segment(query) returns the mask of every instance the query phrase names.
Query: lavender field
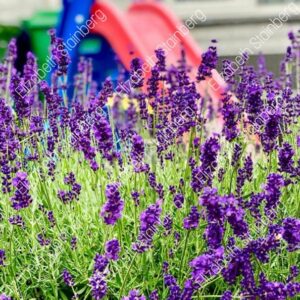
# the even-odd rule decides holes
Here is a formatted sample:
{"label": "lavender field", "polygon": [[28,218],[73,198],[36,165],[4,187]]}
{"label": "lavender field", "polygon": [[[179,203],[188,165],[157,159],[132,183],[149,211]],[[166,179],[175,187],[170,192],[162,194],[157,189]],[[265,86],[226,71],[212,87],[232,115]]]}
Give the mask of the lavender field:
{"label": "lavender field", "polygon": [[[51,56],[57,67],[52,75],[52,84],[39,80],[37,73],[37,59],[29,52],[22,75],[14,68],[17,55],[15,39],[10,42],[5,59],[0,65],[0,161],[1,181],[0,214],[0,299],[63,299],[185,300],[194,299],[255,299],[269,300],[300,299],[299,253],[300,239],[300,38],[298,33],[289,33],[290,45],[281,63],[278,77],[267,70],[263,56],[254,67],[247,63],[248,55],[244,53],[244,60],[237,72],[232,72],[231,61],[224,60],[222,74],[228,86],[217,103],[208,94],[199,96],[198,87],[202,81],[209,79],[218,62],[217,43],[214,39],[210,48],[203,54],[196,78],[190,72],[183,52],[177,66],[167,67],[165,54],[161,49],[156,50],[157,62],[152,68],[150,78],[144,78],[138,57],[132,60],[129,82],[124,76],[124,71],[121,66],[117,84],[108,79],[100,87],[92,80],[92,61],[81,60],[78,66],[78,73],[74,79],[67,78],[69,59],[62,42],[51,29]],[[118,90],[118,84],[130,86],[127,93]],[[72,96],[68,91],[70,87],[75,87]]]}

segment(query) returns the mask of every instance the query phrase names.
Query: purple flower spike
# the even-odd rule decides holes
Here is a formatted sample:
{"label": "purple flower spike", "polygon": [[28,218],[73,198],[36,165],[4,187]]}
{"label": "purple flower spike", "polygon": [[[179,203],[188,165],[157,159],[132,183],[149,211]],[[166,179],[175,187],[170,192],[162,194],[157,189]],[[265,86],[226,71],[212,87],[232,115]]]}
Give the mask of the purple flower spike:
{"label": "purple flower spike", "polygon": [[164,236],[165,234],[166,236],[171,234],[173,223],[172,217],[168,214],[169,215],[166,215],[163,221],[163,226],[165,230]]}
{"label": "purple flower spike", "polygon": [[70,287],[74,286],[74,280],[72,276],[67,269],[64,269],[62,275],[64,281],[66,285]]}
{"label": "purple flower spike", "polygon": [[130,155],[132,160],[135,172],[144,172],[148,170],[147,166],[145,165],[143,161],[144,159],[144,153],[145,149],[144,142],[143,138],[139,135],[138,134],[134,134],[132,138],[132,147]]}
{"label": "purple flower spike", "polygon": [[222,113],[224,120],[223,134],[225,135],[226,140],[231,141],[237,137],[239,133],[238,126],[238,122],[240,111],[237,104],[231,100],[232,96],[229,94],[224,97],[223,102]]}
{"label": "purple flower spike", "polygon": [[241,157],[242,153],[242,148],[239,144],[235,144],[234,146],[234,150],[232,159],[231,164],[234,168],[235,167],[239,165],[239,161]]}
{"label": "purple flower spike", "polygon": [[119,241],[117,239],[113,239],[113,240],[108,241],[105,246],[105,250],[106,250],[105,256],[110,260],[118,260],[119,258],[119,254],[121,250],[120,247]]}
{"label": "purple flower spike", "polygon": [[77,238],[74,236],[73,236],[70,243],[71,245],[71,249],[74,250],[77,248]]}
{"label": "purple flower spike", "polygon": [[193,298],[194,293],[197,291],[200,285],[193,280],[191,279],[189,279],[185,281],[183,290],[180,299],[192,300]]}
{"label": "purple flower spike", "polygon": [[221,271],[222,267],[222,262],[224,254],[224,249],[221,247],[212,252],[213,253],[207,253],[200,255],[202,256],[197,257],[190,262],[190,266],[192,270],[191,274],[194,281],[201,283],[207,280],[208,278],[217,274]]}
{"label": "purple flower spike", "polygon": [[22,217],[18,215],[16,215],[9,218],[9,220],[10,224],[15,225],[22,228],[23,230],[25,227],[25,223]]}
{"label": "purple flower spike", "polygon": [[51,48],[52,58],[53,60],[56,64],[58,68],[58,74],[59,76],[66,75],[67,73],[68,67],[71,61],[70,58],[69,54],[65,47],[63,39],[57,37],[56,34],[56,30],[52,29],[48,31],[51,39]]}
{"label": "purple flower spike", "polygon": [[295,152],[292,147],[289,143],[284,143],[282,147],[283,148],[280,148],[278,156],[279,164],[280,168],[279,169],[280,172],[284,172],[292,174],[294,171],[294,162],[293,157],[295,153]]}
{"label": "purple flower spike", "polygon": [[11,39],[9,43],[7,48],[8,48],[6,56],[6,60],[9,62],[13,62],[17,57],[17,41],[14,37],[13,39]]}
{"label": "purple flower spike", "polygon": [[189,216],[184,219],[184,225],[183,225],[185,229],[189,230],[196,229],[198,227],[200,218],[200,214],[196,206],[192,206],[191,209]]}
{"label": "purple flower spike", "polygon": [[[217,49],[217,47],[215,46],[210,46],[207,51],[202,54],[202,61],[198,69],[197,80],[201,81],[205,80],[206,77],[211,77],[212,75],[212,70],[216,68],[218,60]],[[214,43],[217,41],[213,40],[212,42]]]}
{"label": "purple flower spike", "polygon": [[100,214],[104,221],[107,225],[114,225],[117,221],[119,219],[122,217],[122,213],[124,206],[124,202],[121,198],[121,196],[118,189],[119,189],[119,184],[117,183],[113,183],[115,184],[108,184],[105,192],[107,201],[102,208],[101,212]]}
{"label": "purple flower spike", "polygon": [[164,282],[165,286],[167,286],[169,290],[169,297],[166,299],[171,299],[169,300],[176,299],[180,299],[180,296],[181,290],[175,277],[169,274],[165,274],[167,275],[164,275]]}
{"label": "purple flower spike", "polygon": [[283,222],[283,238],[288,244],[288,251],[292,252],[300,249],[300,221],[299,219],[289,218],[285,218]]}
{"label": "purple flower spike", "polygon": [[133,243],[132,247],[134,251],[141,253],[144,252],[149,249],[152,245],[153,238],[158,226],[160,222],[160,216],[162,208],[161,209],[161,204],[162,204],[161,200],[159,200],[154,204],[150,205],[146,210],[141,213],[140,218],[140,230],[138,238],[138,242],[134,243]]}
{"label": "purple flower spike", "polygon": [[66,175],[64,179],[64,183],[69,186],[69,190],[68,191],[60,190],[57,195],[60,200],[65,204],[73,201],[74,200],[78,200],[81,190],[81,185],[76,182],[76,179],[74,173],[71,172]]}
{"label": "purple flower spike", "polygon": [[0,249],[0,266],[4,266],[5,265],[6,255],[5,251],[2,249]]}
{"label": "purple flower spike", "polygon": [[183,194],[179,193],[180,194],[176,194],[173,199],[174,204],[178,209],[182,208],[184,202],[184,198]]}
{"label": "purple flower spike", "polygon": [[29,193],[29,188],[30,188],[28,179],[27,178],[27,173],[19,171],[20,172],[17,172],[15,177],[12,181],[13,186],[17,189],[16,190],[14,196],[11,197],[12,206],[15,210],[19,210],[27,207],[32,203],[32,199]]}
{"label": "purple flower spike", "polygon": [[90,278],[89,281],[92,291],[92,295],[95,300],[100,300],[104,298],[106,296],[107,292],[107,283],[106,283],[104,275],[100,272],[96,270]]}
{"label": "purple flower spike", "polygon": [[232,300],[233,299],[232,296],[232,292],[230,291],[225,291],[220,300]]}
{"label": "purple flower spike", "polygon": [[130,70],[130,74],[131,86],[134,88],[139,88],[143,87],[144,80],[143,76],[143,72],[141,60],[138,58],[134,58],[131,62]]}
{"label": "purple flower spike", "polygon": [[113,133],[110,125],[106,118],[107,117],[101,116],[95,121],[93,128],[94,130],[94,134],[97,145],[97,147],[99,151],[102,155],[104,157],[110,161],[113,159],[114,152],[113,150],[114,144],[113,137]]}
{"label": "purple flower spike", "polygon": [[43,246],[49,246],[51,242],[50,239],[47,239],[44,234],[41,233],[37,235],[37,239],[40,245]]}
{"label": "purple flower spike", "polygon": [[156,290],[152,291],[149,297],[149,300],[159,300],[159,297],[158,292],[159,291]]}
{"label": "purple flower spike", "polygon": [[138,290],[131,290],[129,293],[129,295],[122,298],[122,300],[146,300],[146,298],[143,294],[142,296]]}
{"label": "purple flower spike", "polygon": [[266,215],[273,219],[274,218],[276,217],[276,213],[275,211],[279,203],[281,194],[281,189],[284,185],[284,181],[283,177],[279,174],[271,173],[267,178],[267,183],[265,187],[265,191],[264,195],[266,200],[265,211]]}
{"label": "purple flower spike", "polygon": [[155,52],[157,60],[158,60],[156,64],[158,68],[159,71],[161,72],[165,72],[166,70],[166,57],[165,52],[164,50],[159,48],[160,49],[156,49]]}
{"label": "purple flower spike", "polygon": [[220,147],[219,140],[217,136],[215,136],[210,138],[202,145],[201,150],[201,157],[200,155],[201,166],[193,169],[192,174],[191,186],[195,192],[199,192],[206,186],[211,186],[215,170],[217,166],[217,158]]}
{"label": "purple flower spike", "polygon": [[132,191],[134,192],[131,192],[132,200],[133,198],[134,204],[137,208],[138,207],[140,203],[140,193],[136,191]]}
{"label": "purple flower spike", "polygon": [[12,298],[4,294],[1,294],[0,296],[0,300],[12,300]]}
{"label": "purple flower spike", "polygon": [[108,260],[105,256],[98,254],[96,254],[94,258],[94,272],[98,271],[102,273],[103,273],[108,265],[109,261]]}

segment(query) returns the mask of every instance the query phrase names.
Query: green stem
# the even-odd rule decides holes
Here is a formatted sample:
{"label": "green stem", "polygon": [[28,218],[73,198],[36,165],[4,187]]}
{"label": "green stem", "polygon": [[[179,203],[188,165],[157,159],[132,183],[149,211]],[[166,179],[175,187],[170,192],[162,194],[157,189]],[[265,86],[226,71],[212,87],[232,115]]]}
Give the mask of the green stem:
{"label": "green stem", "polygon": [[185,260],[184,257],[185,259],[185,254],[187,247],[188,241],[190,234],[191,231],[189,230],[187,233],[186,237],[183,251],[180,264],[179,273],[179,277],[182,278],[181,274],[182,270],[183,264]]}
{"label": "green stem", "polygon": [[124,279],[123,283],[120,290],[119,299],[121,299],[123,292],[127,279],[128,276],[132,267],[136,256],[137,256],[137,251],[132,258],[132,260],[125,276]]}

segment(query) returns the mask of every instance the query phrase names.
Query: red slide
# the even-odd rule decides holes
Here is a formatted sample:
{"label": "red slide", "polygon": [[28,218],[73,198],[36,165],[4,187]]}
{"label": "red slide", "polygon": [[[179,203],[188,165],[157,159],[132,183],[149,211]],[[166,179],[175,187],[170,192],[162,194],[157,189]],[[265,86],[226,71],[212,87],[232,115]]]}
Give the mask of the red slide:
{"label": "red slide", "polygon": [[[107,1],[99,0],[92,8],[92,14],[95,14],[99,9],[108,19],[104,22],[98,22],[94,29],[94,33],[100,34],[108,40],[114,50],[118,55],[126,68],[129,68],[133,52],[135,57],[139,57],[150,65],[154,62],[154,50],[160,47],[166,51],[168,64],[176,64],[179,58],[182,44],[185,50],[188,64],[192,66],[194,76],[201,61],[201,50],[195,42],[188,31],[187,27],[183,28],[183,24],[161,2],[151,1],[142,1],[132,4],[126,12],[121,12],[113,5]],[[201,94],[205,88],[214,100],[220,99],[220,94],[224,91],[225,83],[217,71],[214,71],[212,79],[201,84],[200,90]],[[145,68],[146,74],[149,68]]]}

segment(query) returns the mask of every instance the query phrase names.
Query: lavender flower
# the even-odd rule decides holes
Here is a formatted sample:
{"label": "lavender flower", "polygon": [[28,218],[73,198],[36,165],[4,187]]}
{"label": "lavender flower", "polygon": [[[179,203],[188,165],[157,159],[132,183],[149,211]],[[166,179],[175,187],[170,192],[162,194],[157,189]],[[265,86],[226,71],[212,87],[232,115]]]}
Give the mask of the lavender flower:
{"label": "lavender flower", "polygon": [[179,285],[178,285],[177,281],[175,277],[169,274],[165,274],[164,277],[164,282],[165,286],[167,286],[169,290],[169,295],[167,299],[169,300],[173,300],[180,299],[181,290]]}
{"label": "lavender flower", "polygon": [[150,98],[154,98],[156,97],[158,92],[159,86],[160,75],[159,70],[157,66],[154,66],[151,70],[151,77],[149,78],[147,82],[148,88],[147,87],[148,93],[148,97]]}
{"label": "lavender flower", "polygon": [[183,227],[188,230],[196,229],[197,228],[199,224],[200,214],[196,206],[192,206],[190,212],[189,216],[185,218],[184,217],[184,222]]}
{"label": "lavender flower", "polygon": [[105,117],[100,115],[99,119],[95,120],[93,128],[94,130],[94,134],[98,149],[103,156],[104,157],[109,160],[112,160],[113,156],[113,146],[114,146],[112,129],[111,128],[109,123]]}
{"label": "lavender flower", "polygon": [[253,162],[251,157],[250,155],[246,157],[244,165],[244,170],[246,179],[250,182],[252,181],[253,171]]}
{"label": "lavender flower", "polygon": [[194,294],[199,288],[200,287],[199,283],[198,283],[191,279],[189,279],[185,281],[183,290],[181,296],[180,300],[181,299],[191,300]]}
{"label": "lavender flower", "polygon": [[253,169],[253,163],[251,157],[252,156],[247,156],[245,160],[244,167],[238,169],[237,183],[236,190],[237,194],[240,195],[243,187],[247,179],[250,183],[252,181]]}
{"label": "lavender flower", "polygon": [[171,234],[173,223],[173,221],[170,215],[168,215],[170,214],[166,215],[163,221],[163,226],[165,230],[164,236],[165,234],[166,236]]}
{"label": "lavender flower", "polygon": [[134,203],[134,204],[136,207],[139,206],[140,202],[140,196],[139,192],[135,191],[131,192],[131,195],[133,199]]}
{"label": "lavender flower", "polygon": [[203,282],[210,277],[215,275],[220,271],[222,267],[221,263],[224,255],[224,249],[222,248],[218,248],[212,253],[206,253],[195,258],[189,264],[192,270],[191,274],[194,281],[201,283]]}
{"label": "lavender flower", "polygon": [[131,62],[131,67],[130,76],[131,86],[134,88],[139,88],[143,87],[143,82],[144,80],[143,75],[143,71],[141,62],[139,58],[134,58]]}
{"label": "lavender flower", "polygon": [[10,224],[15,225],[22,228],[23,230],[25,227],[25,223],[23,219],[20,215],[16,215],[9,218],[9,220]]}
{"label": "lavender flower", "polygon": [[159,297],[158,292],[159,291],[156,290],[152,291],[149,297],[149,300],[159,300]]}
{"label": "lavender flower", "polygon": [[240,110],[237,104],[231,101],[232,96],[230,95],[226,95],[223,100],[222,114],[224,119],[224,123],[223,132],[226,138],[226,140],[231,141],[235,139],[237,137],[239,133],[238,126],[237,127],[240,111]]}
{"label": "lavender flower", "polygon": [[279,137],[281,130],[281,122],[282,116],[281,111],[277,110],[276,112],[268,117],[265,124],[263,133],[261,135],[261,140],[264,150],[268,153],[269,153],[277,147],[277,138]]}
{"label": "lavender flower", "polygon": [[142,296],[138,290],[132,290],[130,291],[128,296],[122,298],[122,300],[146,300],[146,298],[143,294]]}
{"label": "lavender flower", "polygon": [[155,50],[155,54],[157,58],[157,60],[158,60],[156,64],[158,68],[159,71],[161,72],[165,72],[166,70],[166,57],[165,52],[164,50],[159,48]]}
{"label": "lavender flower", "polygon": [[267,179],[267,183],[265,187],[265,191],[264,195],[266,203],[265,207],[265,211],[266,215],[272,218],[276,217],[275,215],[271,215],[275,212],[280,200],[281,193],[281,189],[284,185],[284,180],[282,176],[278,174],[272,173],[268,175]]}
{"label": "lavender flower", "polygon": [[300,249],[300,220],[298,219],[291,218],[287,218],[283,220],[283,234],[282,236],[284,240],[288,243],[288,248],[287,246],[288,251],[292,252],[297,250]]}
{"label": "lavender flower", "polygon": [[43,233],[41,233],[37,235],[37,239],[38,241],[41,246],[47,246],[51,244],[51,243],[50,239],[47,239]]}
{"label": "lavender flower", "polygon": [[235,144],[234,146],[234,150],[232,159],[231,164],[234,168],[235,167],[238,165],[239,165],[239,161],[241,157],[242,153],[242,148],[239,144]]}
{"label": "lavender flower", "polygon": [[110,260],[118,260],[119,258],[119,254],[121,250],[120,247],[119,241],[117,239],[113,239],[109,241],[108,241],[105,246],[105,256]]}
{"label": "lavender flower", "polygon": [[117,220],[121,218],[123,209],[124,207],[124,202],[121,198],[121,196],[118,189],[119,189],[119,184],[117,183],[113,183],[115,184],[109,184],[107,185],[105,193],[107,201],[102,208],[101,212],[100,214],[104,221],[107,225],[114,225],[117,221]]}
{"label": "lavender flower", "polygon": [[284,143],[282,147],[282,148],[279,149],[278,157],[279,163],[280,168],[279,169],[280,172],[284,172],[292,174],[294,173],[294,162],[293,157],[295,153],[292,147],[289,143]]}
{"label": "lavender flower", "polygon": [[156,177],[155,173],[150,172],[148,176],[148,180],[150,185],[153,189],[156,189],[157,185]]}
{"label": "lavender flower", "polygon": [[232,300],[233,299],[232,296],[232,292],[230,291],[225,291],[220,300]]}
{"label": "lavender flower", "polygon": [[77,248],[77,238],[74,236],[73,236],[70,243],[71,243],[71,249],[74,250]]}
{"label": "lavender flower", "polygon": [[184,202],[184,198],[183,194],[179,193],[179,194],[174,195],[173,201],[175,206],[179,209],[182,208]]}
{"label": "lavender flower", "polygon": [[76,182],[76,179],[74,173],[71,172],[66,175],[64,179],[64,183],[69,186],[69,190],[68,191],[60,190],[57,195],[60,200],[65,204],[73,201],[74,200],[78,200],[81,190],[81,185]]}
{"label": "lavender flower", "polygon": [[100,300],[104,298],[106,296],[107,292],[107,283],[106,283],[104,275],[100,272],[96,270],[90,278],[89,281],[92,291],[92,295],[95,300]]}
{"label": "lavender flower", "polygon": [[244,290],[248,293],[255,291],[256,284],[255,283],[253,267],[250,260],[250,252],[247,248],[243,250],[236,248],[229,257],[230,261],[226,267],[222,269],[222,274],[226,282],[230,284],[234,284],[238,276],[242,275],[241,285]]}
{"label": "lavender flower", "polygon": [[252,83],[248,85],[246,92],[247,101],[246,104],[246,112],[248,113],[248,117],[251,124],[255,124],[256,117],[262,112],[263,106],[262,96],[263,90],[260,84],[254,80],[253,81]]}
{"label": "lavender flower", "polygon": [[235,197],[231,196],[217,196],[217,189],[205,188],[199,202],[206,210],[206,218],[208,222],[208,226],[205,232],[205,237],[207,241],[210,248],[215,249],[220,247],[223,236],[225,229],[225,221],[228,221],[236,235],[244,239],[248,234],[248,226],[245,220],[245,211],[240,207],[239,203]]}
{"label": "lavender flower", "polygon": [[216,249],[220,247],[221,247],[224,233],[225,229],[224,230],[224,225],[216,222],[210,222],[207,226],[204,235],[204,237],[207,242],[209,248],[212,249]]}
{"label": "lavender flower", "polygon": [[0,249],[0,266],[4,266],[5,265],[6,255],[5,251],[2,249]]}
{"label": "lavender flower", "polygon": [[47,218],[50,223],[50,226],[53,227],[54,227],[56,223],[53,212],[52,211],[48,211],[47,214]]}
{"label": "lavender flower", "polygon": [[97,253],[94,258],[94,272],[98,271],[99,272],[103,273],[108,265],[109,262],[107,257],[103,255],[101,255]]}
{"label": "lavender flower", "polygon": [[66,285],[70,287],[74,286],[74,280],[72,276],[67,269],[64,269],[62,275],[64,281]]}
{"label": "lavender flower", "polygon": [[70,58],[68,53],[66,49],[65,48],[63,39],[57,37],[54,29],[49,30],[49,34],[51,38],[51,48],[52,58],[58,67],[58,74],[59,76],[68,74],[67,73],[67,69],[70,62]]}
{"label": "lavender flower", "polygon": [[211,137],[202,145],[201,150],[201,157],[200,155],[201,166],[193,169],[192,173],[192,177],[191,186],[195,192],[200,192],[204,186],[211,186],[214,172],[217,166],[217,156],[220,149],[220,145],[217,137]]}
{"label": "lavender flower", "polygon": [[[259,286],[257,290],[257,294],[258,298],[264,300],[281,299],[286,300],[284,299],[289,299],[294,297],[298,294],[300,293],[300,284],[298,283],[291,283],[285,284],[281,282],[271,282],[267,280],[265,274],[261,273],[260,275]],[[246,296],[251,296],[251,294],[250,294]],[[252,295],[254,294],[256,296],[253,292]]]}
{"label": "lavender flower", "polygon": [[[202,54],[202,61],[198,69],[197,80],[201,81],[205,80],[206,77],[211,77],[212,75],[212,70],[216,68],[218,60],[217,51],[217,50],[216,46],[210,46],[207,51]],[[216,43],[215,39],[211,41],[214,43]]]}
{"label": "lavender flower", "polygon": [[160,222],[161,206],[162,203],[160,199],[154,204],[150,205],[146,210],[141,213],[140,218],[140,230],[137,243],[133,243],[132,247],[134,251],[139,252],[144,252],[149,249],[152,245],[153,238],[156,231],[157,231],[157,227]]}
{"label": "lavender flower", "polygon": [[13,185],[16,189],[15,193],[13,197],[11,197],[12,206],[15,210],[19,210],[27,207],[32,203],[32,199],[29,193],[29,182],[27,178],[27,173],[19,171],[20,172],[17,172],[15,177],[12,181]]}
{"label": "lavender flower", "polygon": [[17,41],[14,37],[13,39],[11,39],[9,43],[7,48],[9,49],[7,49],[6,60],[9,62],[14,62],[17,57]]}
{"label": "lavender flower", "polygon": [[294,265],[290,267],[290,274],[287,281],[289,282],[297,278],[298,277],[300,272],[298,267],[295,265]]}
{"label": "lavender flower", "polygon": [[147,168],[143,162],[144,157],[144,153],[145,149],[143,138],[137,134],[134,134],[132,138],[132,147],[130,155],[133,162],[135,172],[140,172],[147,171]]}

